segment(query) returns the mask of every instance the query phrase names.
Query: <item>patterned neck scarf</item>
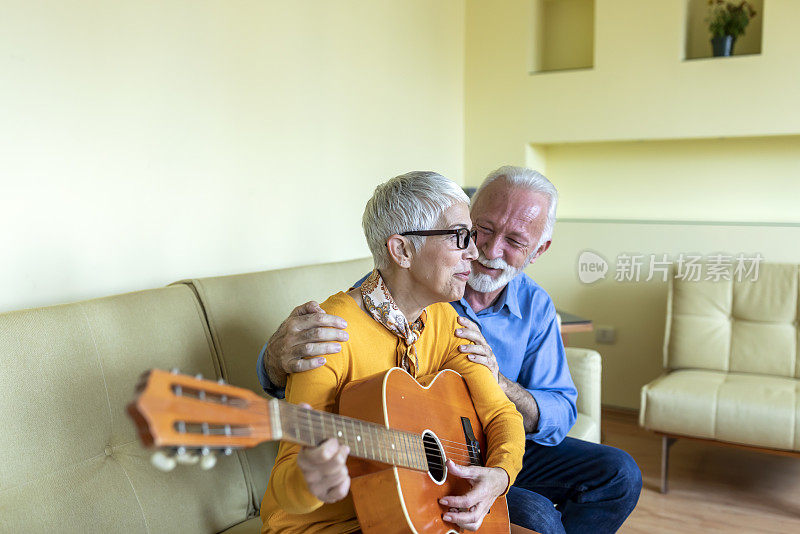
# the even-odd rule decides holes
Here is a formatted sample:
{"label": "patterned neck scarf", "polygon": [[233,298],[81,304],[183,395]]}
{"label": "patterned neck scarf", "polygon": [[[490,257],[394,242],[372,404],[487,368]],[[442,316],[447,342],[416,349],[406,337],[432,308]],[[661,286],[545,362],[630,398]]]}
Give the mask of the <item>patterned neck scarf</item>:
{"label": "patterned neck scarf", "polygon": [[374,319],[399,338],[405,342],[406,348],[398,347],[398,364],[415,377],[418,367],[418,360],[414,344],[419,338],[425,325],[424,321],[425,311],[411,324],[396,304],[378,270],[376,268],[360,286],[360,290],[364,306]]}

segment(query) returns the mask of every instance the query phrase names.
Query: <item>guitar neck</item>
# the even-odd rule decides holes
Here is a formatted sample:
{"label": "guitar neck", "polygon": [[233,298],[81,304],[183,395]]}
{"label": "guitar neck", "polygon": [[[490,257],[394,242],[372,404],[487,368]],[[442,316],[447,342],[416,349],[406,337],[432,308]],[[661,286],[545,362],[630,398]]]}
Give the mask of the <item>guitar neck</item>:
{"label": "guitar neck", "polygon": [[310,410],[276,399],[267,400],[246,389],[203,379],[155,369],[143,375],[138,398],[128,406],[128,411],[136,423],[145,446],[187,448],[216,448],[225,449],[251,447],[265,441],[287,441],[307,446],[316,446],[330,438],[335,438],[350,448],[350,454],[356,457],[422,471],[428,471],[424,440],[417,434],[385,428],[384,426],[330,413]]}
{"label": "guitar neck", "polygon": [[339,415],[307,409],[276,399],[268,401],[268,408],[273,440],[283,440],[306,446],[315,446],[332,437],[350,448],[350,455],[360,458],[423,471],[428,469],[424,443],[420,436],[412,433],[390,429],[379,425]]}

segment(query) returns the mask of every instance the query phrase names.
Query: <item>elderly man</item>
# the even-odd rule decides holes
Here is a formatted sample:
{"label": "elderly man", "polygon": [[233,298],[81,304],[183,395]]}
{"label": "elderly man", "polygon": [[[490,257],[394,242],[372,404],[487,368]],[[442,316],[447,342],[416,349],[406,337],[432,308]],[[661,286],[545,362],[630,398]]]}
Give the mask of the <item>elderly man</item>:
{"label": "elderly man", "polygon": [[[543,289],[521,271],[550,248],[558,198],[556,189],[543,175],[526,168],[506,166],[488,175],[473,199],[471,211],[479,255],[474,262],[464,298],[451,303],[461,317],[455,335],[475,342],[462,347],[472,361],[489,367],[504,392],[522,414],[527,438],[523,467],[507,497],[512,522],[545,534],[553,532],[615,532],[635,507],[641,488],[641,472],[631,457],[619,449],[566,437],[576,418],[576,392],[569,373],[552,300]],[[315,302],[309,302],[295,309],[262,350],[258,363],[259,378],[266,391],[278,395],[288,372],[296,373],[317,367],[340,351],[338,342],[347,339],[346,323],[340,318],[323,313]]]}

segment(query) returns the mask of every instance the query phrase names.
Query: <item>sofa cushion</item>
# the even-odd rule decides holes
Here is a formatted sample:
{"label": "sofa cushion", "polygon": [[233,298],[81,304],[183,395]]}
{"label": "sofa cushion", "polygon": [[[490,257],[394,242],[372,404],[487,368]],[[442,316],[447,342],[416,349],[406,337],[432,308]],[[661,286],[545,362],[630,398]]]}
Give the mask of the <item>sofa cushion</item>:
{"label": "sofa cushion", "polygon": [[667,327],[664,350],[665,367],[672,369],[694,368],[791,377],[800,377],[800,362],[798,358],[798,344],[800,339],[799,310],[800,275],[797,265],[761,263],[755,280],[729,269],[724,278],[717,281],[695,281],[673,278],[668,302]]}
{"label": "sofa cushion", "polygon": [[672,371],[642,388],[640,422],[645,428],[666,433],[713,439],[755,446],[800,451],[800,381],[794,378],[718,371],[685,369]]}
{"label": "sofa cushion", "polygon": [[[346,289],[373,268],[372,258],[244,274],[181,281],[175,284],[187,284],[193,288],[203,306],[225,378],[232,384],[263,393],[256,374],[256,359],[263,345],[293,308],[311,299],[321,302],[335,292]],[[248,477],[254,497],[253,506],[259,507],[277,451],[276,444],[268,443],[247,451]]]}
{"label": "sofa cushion", "polygon": [[213,471],[181,466],[171,473],[158,472],[149,462],[150,453],[140,447],[132,421],[124,411],[141,373],[151,367],[179,367],[187,372],[218,376],[218,364],[200,307],[189,287],[179,286],[51,307],[0,314],[0,406],[4,407],[0,447],[5,461],[0,462],[0,518],[5,532],[216,532],[243,521],[252,510],[239,457],[223,457]]}

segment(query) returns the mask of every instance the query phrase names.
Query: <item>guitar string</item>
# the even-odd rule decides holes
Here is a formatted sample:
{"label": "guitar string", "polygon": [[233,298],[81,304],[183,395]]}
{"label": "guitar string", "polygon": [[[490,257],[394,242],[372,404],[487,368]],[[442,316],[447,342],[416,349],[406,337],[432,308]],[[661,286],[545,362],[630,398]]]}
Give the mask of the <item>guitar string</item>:
{"label": "guitar string", "polygon": [[[309,414],[319,419],[319,423],[324,424],[323,417],[335,417],[342,421],[342,426],[348,421],[354,423],[374,425],[381,430],[388,430],[416,437],[420,435],[405,431],[388,428],[369,422],[337,414],[315,410],[310,410],[288,403],[282,403],[282,407],[288,407],[291,409],[284,412],[286,416],[293,418],[299,423],[305,423],[308,421],[301,421],[299,415],[300,414]],[[245,411],[261,416],[263,415],[263,406],[254,405],[248,401],[234,402],[230,400],[225,403],[221,403],[222,406],[228,405],[241,408]],[[457,445],[464,445],[460,442],[439,438],[440,441],[453,443]],[[308,415],[302,418],[308,420]]]}
{"label": "guitar string", "polygon": [[[324,424],[324,417],[337,415],[327,412],[313,411],[307,410],[295,405],[287,404],[283,406],[290,406],[297,409],[293,410],[288,410],[284,413],[288,418],[293,419],[297,425],[307,425],[304,430],[314,432],[314,424],[310,420],[310,415],[318,419],[320,424]],[[466,453],[466,457],[470,457],[470,449],[459,442],[438,438],[443,443],[441,447],[452,453]],[[263,410],[247,401],[241,402],[229,401],[221,404],[237,407],[241,405],[241,410],[263,416]],[[244,435],[251,434],[248,430],[234,433],[232,429],[227,431],[223,429],[214,429],[214,431],[209,430],[208,433],[221,434]],[[420,435],[411,433],[382,427],[376,427],[380,430],[387,430],[395,432],[401,435],[404,434],[418,441]],[[362,426],[362,421],[352,418],[347,418],[344,416],[340,416],[341,425],[344,427],[348,419],[355,430],[354,424],[357,422]],[[252,425],[255,429],[262,428],[267,428],[266,425]],[[299,415],[301,413],[306,414],[305,421],[301,421]],[[425,444],[427,450],[439,449],[434,446],[429,446]],[[455,446],[445,446],[444,442],[455,444]],[[383,448],[388,452],[395,449]],[[300,413],[298,410],[304,410]],[[374,440],[372,440],[374,448]]]}
{"label": "guitar string", "polygon": [[[351,421],[372,425],[376,425],[372,427],[372,428],[382,431],[390,431],[395,432],[401,435],[405,435],[413,438],[414,439],[420,439],[420,435],[415,433],[383,427],[384,426],[379,426],[374,423],[362,422],[356,419],[351,419]],[[455,447],[462,449],[464,451],[469,452],[470,448],[468,447],[462,442],[444,439],[437,436],[441,442],[451,443]],[[298,418],[294,418],[294,422],[299,425],[309,425],[313,430],[314,426],[314,422],[310,423],[307,419],[307,417],[303,417],[307,420],[301,420]],[[318,414],[335,415],[327,412],[315,412]],[[293,418],[295,414],[286,414]],[[345,423],[339,424],[344,428]],[[324,424],[321,420],[319,424]],[[371,430],[368,426],[366,430]]]}
{"label": "guitar string", "polygon": [[[243,437],[253,435],[249,431],[241,429],[232,429],[229,433],[222,429],[209,429],[208,433],[192,433],[196,436],[211,435],[229,435],[235,437]],[[418,451],[410,451],[406,452],[401,449],[392,449],[384,444],[372,441],[369,445],[374,450],[376,446],[379,451],[385,454],[387,458],[393,454],[408,456],[410,452],[413,455],[418,453]],[[470,454],[460,454],[461,451],[455,450],[448,447],[442,447],[448,458],[461,461],[468,460],[471,462],[472,458]],[[439,453],[439,448],[423,442],[423,445],[426,451],[434,453]],[[367,443],[362,441],[362,446],[366,452]],[[435,464],[440,466],[442,464]]]}
{"label": "guitar string", "polygon": [[[233,428],[229,431],[219,428],[212,428],[205,432],[187,432],[188,435],[200,436],[205,435],[228,435],[236,437],[243,437],[252,436],[253,432],[248,429]],[[369,435],[369,442],[361,441],[365,445],[376,446],[388,451],[403,452],[403,449],[409,448],[400,442],[400,448],[391,449],[391,444]],[[303,423],[299,423],[296,427],[298,430],[306,432],[316,438],[316,427],[304,425]],[[429,450],[439,450],[436,446],[420,440],[417,435],[413,435],[417,446],[421,442],[424,447]],[[470,452],[468,448],[455,447],[443,445],[441,449],[454,452]],[[259,427],[255,425],[251,427],[256,430],[260,428],[266,429],[266,427]]]}
{"label": "guitar string", "polygon": [[[446,454],[446,458],[461,466],[465,466],[472,465],[472,458],[468,456],[448,454]],[[414,468],[413,461],[404,463],[395,461],[384,462],[381,458],[375,458],[373,454],[371,459],[392,465],[397,465],[403,467]],[[439,461],[435,459],[429,459],[426,455],[426,463],[429,468],[443,468],[443,464]],[[383,447],[382,449],[386,454],[387,459],[393,453],[399,452],[394,450]],[[361,458],[362,456],[355,449],[353,456]],[[408,457],[408,453],[399,453],[407,457]],[[431,451],[438,453],[439,449],[436,449]],[[213,432],[213,434],[220,434],[220,432]],[[250,435],[248,434],[239,434],[242,435]]]}
{"label": "guitar string", "polygon": [[[305,417],[301,421],[298,416],[298,412],[292,413],[287,411],[286,415],[290,423],[294,423],[296,427],[300,428],[307,432],[315,432],[319,427]],[[442,447],[452,452],[460,452],[469,455],[471,451],[469,447],[460,442],[438,438],[442,443]],[[398,437],[405,436],[416,442],[420,439],[420,435],[404,431],[400,431],[379,426],[373,426],[372,428],[368,427],[366,430],[370,431],[374,429],[382,431],[388,431],[395,432]],[[224,434],[228,433],[241,436],[250,434],[250,430],[244,430],[232,429],[228,431],[221,429],[210,429],[208,434]],[[309,412],[309,414],[319,419],[319,423],[323,426],[322,415],[336,415],[325,412]],[[355,431],[354,423],[357,421],[363,430],[362,421],[348,418]],[[266,429],[267,425],[249,425],[254,429]],[[345,421],[341,421],[340,426],[347,431]],[[445,443],[449,443],[454,445],[445,445]],[[366,423],[368,424],[375,425],[374,423]],[[376,440],[371,439],[372,443]],[[368,435],[373,438],[372,434]],[[332,423],[332,428],[335,428]]]}
{"label": "guitar string", "polygon": [[[251,436],[254,432],[249,429],[257,430],[266,430],[267,426],[253,425],[249,425],[247,429],[241,428],[232,428],[228,431],[223,428],[209,428],[207,432],[187,432],[187,434],[200,436],[205,435],[223,435],[227,434],[239,437]],[[298,421],[294,428],[307,433],[313,434],[316,439],[316,432],[320,427],[310,426],[305,423]],[[459,446],[454,446],[442,445],[444,449],[461,452],[470,452],[469,448],[462,446],[459,442],[455,442],[438,438],[443,442],[455,443]],[[437,448],[435,445],[422,441],[419,435],[414,434],[407,435],[412,439],[411,443],[417,445],[421,442],[425,447],[433,448]],[[388,445],[381,445],[387,441],[380,439],[380,436],[375,436],[371,434],[364,434],[369,437],[370,443],[385,447],[390,447],[391,443]],[[405,443],[394,443],[402,447],[407,448]]]}
{"label": "guitar string", "polygon": [[[442,440],[440,437],[440,441],[444,441],[457,444],[454,446],[442,445],[442,448],[447,450],[469,454],[472,451],[467,447],[457,442],[449,440]],[[319,428],[301,421],[296,421],[296,428],[301,428],[304,432],[312,433]],[[420,439],[418,435],[414,434],[411,434],[417,442]],[[370,439],[374,444],[375,441],[370,434]],[[429,446],[433,449],[437,448],[433,445]],[[423,441],[426,447],[429,445]],[[315,433],[313,437],[317,437]]]}
{"label": "guitar string", "polygon": [[[375,425],[375,423],[371,423],[353,418],[316,410],[307,410],[296,405],[288,403],[283,403],[282,406],[292,408],[292,410],[285,412],[288,417],[297,417],[297,423],[304,423],[299,418],[298,413],[308,413],[320,419],[320,423],[324,424],[322,420],[322,416],[338,416],[343,426],[346,421],[364,423]],[[258,405],[254,405],[248,401],[237,399],[230,399],[223,403],[218,403],[223,406],[232,406],[257,415],[262,416],[263,412]],[[382,430],[389,430],[397,432],[401,432],[410,436],[419,437],[419,435],[400,430],[393,429],[380,426],[378,428]],[[460,442],[439,438],[440,441],[452,443],[456,446],[463,447],[466,452],[470,450]]]}

